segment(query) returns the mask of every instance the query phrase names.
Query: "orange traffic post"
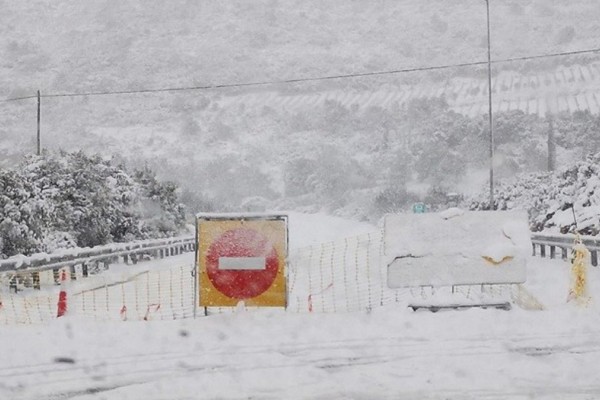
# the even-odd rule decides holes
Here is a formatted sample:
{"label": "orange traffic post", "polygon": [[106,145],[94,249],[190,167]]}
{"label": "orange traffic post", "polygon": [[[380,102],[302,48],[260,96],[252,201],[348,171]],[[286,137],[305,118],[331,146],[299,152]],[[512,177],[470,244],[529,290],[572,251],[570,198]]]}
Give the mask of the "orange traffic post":
{"label": "orange traffic post", "polygon": [[60,275],[61,283],[61,289],[59,295],[57,314],[57,317],[61,317],[65,315],[67,311],[68,307],[67,306],[67,293],[65,289],[65,283],[67,278],[66,276],[66,272],[65,270],[61,270],[61,277]]}

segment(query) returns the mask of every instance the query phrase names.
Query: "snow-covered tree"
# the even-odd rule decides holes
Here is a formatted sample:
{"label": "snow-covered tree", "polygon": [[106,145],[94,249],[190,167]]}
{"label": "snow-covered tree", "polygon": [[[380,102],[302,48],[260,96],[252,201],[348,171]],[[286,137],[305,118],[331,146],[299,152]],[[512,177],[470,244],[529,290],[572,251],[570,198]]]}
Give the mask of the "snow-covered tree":
{"label": "snow-covered tree", "polygon": [[[554,172],[540,172],[521,175],[512,183],[499,184],[495,191],[495,207],[499,210],[521,209],[529,211],[530,226],[533,231],[542,231],[596,235],[600,232],[600,153]],[[468,200],[470,208],[474,210],[489,209],[487,192],[481,194]]]}
{"label": "snow-covered tree", "polygon": [[[153,237],[174,235],[182,229],[185,223],[185,210],[178,201],[177,188],[173,183],[160,183],[151,170],[139,171],[132,177],[124,168],[97,155],[87,155],[82,152],[71,153],[59,152],[27,157],[18,168],[0,171],[0,244],[0,258],[20,253],[27,254],[43,251],[50,252],[60,247],[89,246]],[[150,202],[156,203],[158,212],[152,215],[143,213],[143,205]]]}

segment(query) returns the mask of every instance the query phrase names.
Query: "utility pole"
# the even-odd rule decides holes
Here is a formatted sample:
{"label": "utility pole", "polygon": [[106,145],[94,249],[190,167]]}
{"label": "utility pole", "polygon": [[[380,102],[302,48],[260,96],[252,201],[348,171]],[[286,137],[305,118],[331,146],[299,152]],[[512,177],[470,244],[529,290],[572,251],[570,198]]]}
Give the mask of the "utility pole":
{"label": "utility pole", "polygon": [[490,202],[489,200],[490,210],[495,210],[494,201],[494,139],[493,126],[492,103],[492,88],[491,65],[491,50],[490,27],[490,21],[489,0],[485,0],[486,4],[487,28],[487,37],[488,59],[488,91],[489,113],[489,146],[490,168],[489,174],[490,184]]}
{"label": "utility pole", "polygon": [[548,127],[547,149],[548,155],[548,171],[554,171],[556,162],[555,158],[556,156],[556,150],[554,138],[554,132],[553,117],[551,113],[547,113]]}
{"label": "utility pole", "polygon": [[37,156],[41,155],[41,132],[40,128],[41,122],[41,95],[39,89],[37,92]]}

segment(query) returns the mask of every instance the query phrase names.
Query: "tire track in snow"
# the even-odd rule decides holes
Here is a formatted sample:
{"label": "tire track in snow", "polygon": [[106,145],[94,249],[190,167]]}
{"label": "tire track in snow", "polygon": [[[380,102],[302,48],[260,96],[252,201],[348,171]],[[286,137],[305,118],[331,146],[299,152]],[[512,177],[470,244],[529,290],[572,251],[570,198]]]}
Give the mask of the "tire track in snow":
{"label": "tire track in snow", "polygon": [[[349,368],[382,364],[402,363],[409,359],[448,357],[454,358],[505,355],[512,352],[530,356],[544,356],[559,353],[578,354],[600,352],[600,343],[591,341],[592,334],[574,336],[569,335],[552,335],[541,337],[529,336],[515,337],[510,340],[502,341],[495,338],[470,338],[433,341],[418,338],[390,337],[297,343],[284,343],[272,346],[264,345],[247,345],[233,346],[223,350],[137,354],[81,360],[60,368],[53,364],[23,366],[21,371],[5,371],[0,377],[7,378],[27,377],[31,382],[27,389],[13,388],[13,394],[39,399],[39,392],[53,393],[50,398],[71,398],[86,394],[111,391],[126,386],[199,373],[225,373],[288,368],[316,368],[328,371],[338,371]],[[65,393],[56,387],[84,386]],[[568,336],[571,345],[565,346],[564,338]],[[29,397],[28,389],[36,389]],[[265,363],[261,366],[260,359],[266,359]]]}
{"label": "tire track in snow", "polygon": [[[285,356],[291,357],[314,353],[315,351],[348,350],[375,346],[379,349],[401,348],[414,348],[416,344],[423,344],[442,343],[459,348],[463,345],[468,345],[469,349],[485,348],[485,346],[474,347],[473,339],[482,342],[492,342],[497,344],[502,342],[494,338],[470,338],[434,341],[418,338],[399,337],[392,337],[342,340],[336,341],[322,341],[299,343],[283,343],[277,346],[277,352]],[[182,351],[172,352],[140,353],[110,357],[74,360],[74,364],[58,367],[61,363],[56,361],[44,363],[0,368],[0,378],[11,378],[24,375],[45,374],[59,374],[88,368],[95,365],[130,365],[157,361],[161,362],[167,360],[184,360],[188,358],[197,358],[197,354]],[[511,338],[505,347],[510,351],[530,355],[541,355],[562,352],[577,354],[596,352],[600,351],[600,343],[588,340],[578,345],[573,339],[582,338],[587,338],[591,339],[600,337],[600,333],[591,333],[576,337],[565,334],[541,337],[537,336],[525,336]],[[225,356],[229,354],[261,354],[272,352],[275,347],[267,345],[241,345],[229,347],[225,350],[211,351],[203,351],[202,356]],[[556,344],[548,344],[548,339],[564,339],[569,338],[571,345],[565,346],[563,340],[559,340]],[[545,344],[539,342],[543,339]]]}

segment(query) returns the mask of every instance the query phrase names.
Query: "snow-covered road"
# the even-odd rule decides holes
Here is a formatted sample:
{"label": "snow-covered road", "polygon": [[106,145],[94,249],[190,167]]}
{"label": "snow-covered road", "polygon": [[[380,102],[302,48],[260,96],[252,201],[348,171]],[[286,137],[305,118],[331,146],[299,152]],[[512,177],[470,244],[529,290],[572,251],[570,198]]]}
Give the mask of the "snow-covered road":
{"label": "snow-covered road", "polygon": [[[568,261],[533,258],[528,259],[526,290],[544,305],[543,311],[523,310],[515,303],[510,311],[491,309],[441,310],[437,313],[414,311],[406,305],[412,300],[424,302],[423,291],[407,290],[397,303],[356,312],[314,312],[274,309],[255,311],[240,308],[231,313],[215,314],[195,319],[136,321],[99,321],[85,315],[70,315],[41,324],[7,324],[0,328],[0,399],[23,400],[62,399],[88,400],[115,399],[177,400],[198,399],[564,399],[600,399],[600,311],[597,298],[600,285],[600,268],[589,268],[588,275],[592,301],[585,307],[566,302],[570,279]],[[149,263],[138,268],[154,269]]]}
{"label": "snow-covered road", "polygon": [[14,399],[214,399],[263,398],[268,399],[359,398],[492,399],[561,398],[591,399],[600,397],[597,362],[600,351],[600,331],[597,316],[588,315],[591,311],[562,309],[559,313],[522,311],[476,310],[429,313],[415,313],[396,307],[390,307],[367,314],[286,314],[279,312],[222,314],[196,320],[117,323],[103,323],[68,317],[48,326],[9,326],[1,335],[4,345],[9,337],[20,338],[4,351],[11,363],[0,363],[0,397]]}

